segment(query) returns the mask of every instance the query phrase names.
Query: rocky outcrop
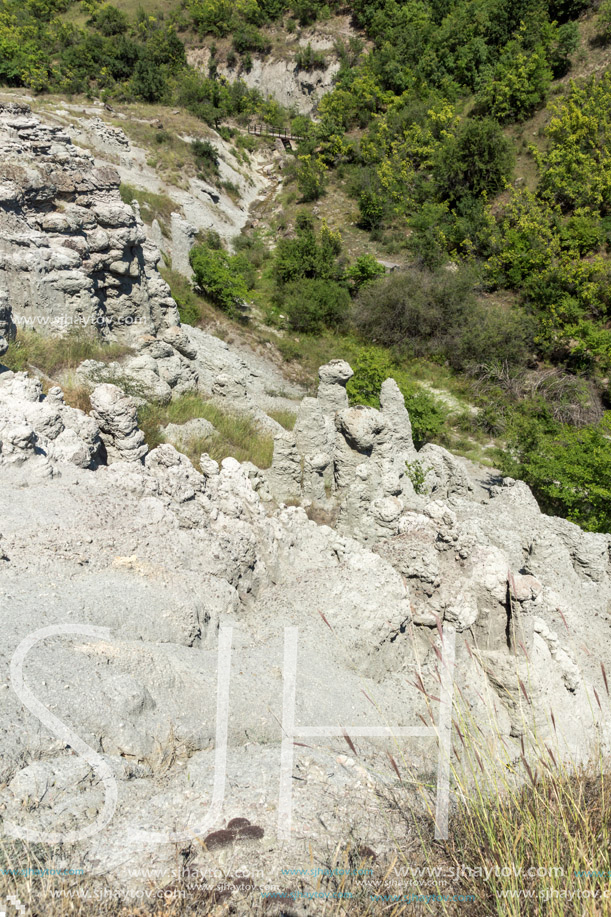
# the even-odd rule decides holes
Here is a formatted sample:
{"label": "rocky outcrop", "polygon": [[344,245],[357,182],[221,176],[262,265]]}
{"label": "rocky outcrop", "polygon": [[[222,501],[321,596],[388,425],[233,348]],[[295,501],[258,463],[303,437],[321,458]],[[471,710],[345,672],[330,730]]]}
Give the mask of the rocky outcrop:
{"label": "rocky outcrop", "polygon": [[[0,562],[0,660],[7,670],[18,643],[42,626],[109,628],[42,643],[28,664],[28,687],[113,768],[121,801],[111,825],[88,840],[78,856],[113,872],[125,861],[148,863],[151,853],[133,833],[143,827],[190,831],[208,812],[214,766],[218,649],[224,627],[233,627],[227,799],[211,830],[238,812],[263,828],[269,851],[277,848],[278,786],[286,640],[297,633],[297,722],[305,724],[420,725],[439,687],[440,628],[456,630],[456,700],[503,761],[512,762],[538,741],[553,742],[554,754],[580,756],[594,737],[604,750],[611,745],[609,717],[590,698],[605,695],[601,661],[610,670],[611,539],[542,515],[526,485],[510,479],[475,481],[469,467],[436,446],[414,452],[407,415],[393,383],[385,383],[380,411],[347,407],[344,398],[349,366],[335,363],[321,369],[322,398],[304,398],[294,431],[279,433],[273,469],[267,474],[229,457],[219,465],[204,453],[198,470],[168,442],[147,453],[131,399],[109,383],[93,390],[91,416],[67,407],[56,387],[44,395],[40,383],[22,373],[0,372],[0,499],[3,541]],[[92,822],[102,803],[100,781],[89,781],[53,735],[7,690],[0,711],[4,769],[0,801],[5,822],[57,831]],[[362,824],[362,809],[397,777],[390,766],[380,769],[382,739],[358,738],[358,771],[341,763],[330,738],[295,743],[295,766],[309,792],[295,795],[295,821],[307,842],[290,841],[295,863],[324,832],[331,803],[337,835]],[[338,528],[309,520],[302,506],[277,506],[268,492],[339,508]],[[404,747],[415,767],[430,774],[434,752],[410,739]],[[388,841],[387,812],[371,816],[366,839],[382,848]],[[426,485],[416,494],[404,471],[406,462],[422,462]],[[161,870],[174,860],[175,843],[155,846]],[[23,793],[33,793],[39,804],[23,806]],[[28,764],[23,752],[35,747],[37,760]],[[318,767],[326,776],[322,787],[313,780]],[[54,791],[43,799],[50,774]],[[168,749],[163,768],[158,749]]]}
{"label": "rocky outcrop", "polygon": [[[299,68],[295,60],[253,57],[251,67],[248,71],[228,66],[220,61],[216,64],[219,74],[232,82],[239,78],[251,89],[256,89],[266,98],[274,99],[287,109],[295,109],[301,114],[312,115],[321,99],[333,88],[335,78],[340,68],[339,60],[335,59],[327,61],[325,66],[306,71]],[[192,66],[207,72],[210,62],[210,53],[208,48],[193,49],[188,52],[187,59]]]}
{"label": "rocky outcrop", "polygon": [[[300,405],[293,433],[280,432],[275,438],[273,464],[265,477],[270,493],[281,501],[300,499],[327,508],[334,506],[338,511],[338,528],[366,543],[401,532],[401,516],[406,509],[417,509],[423,502],[415,492],[408,473],[410,464],[418,459],[413,442],[410,419],[401,394],[394,380],[390,379],[383,383],[380,399],[381,410],[363,406],[349,406],[346,385],[354,373],[346,361],[334,360],[319,369],[320,381],[317,398],[304,398]],[[427,465],[427,480],[430,490],[443,489],[446,496],[457,489],[461,472],[458,466],[448,470],[440,458],[435,467]]]}
{"label": "rocky outcrop", "polygon": [[111,384],[103,384],[96,387],[91,395],[92,415],[99,425],[101,442],[103,442],[107,465],[117,461],[140,462],[148,451],[142,431],[138,428],[137,410],[133,400],[120,389]]}
{"label": "rocky outcrop", "polygon": [[118,174],[111,166],[96,166],[92,158],[72,144],[69,136],[59,128],[43,124],[25,104],[0,104],[0,195],[3,205],[0,217],[0,277],[18,323],[61,330],[72,324],[92,325],[105,336],[132,342],[141,334],[155,334],[179,321],[176,306],[156,268],[160,254],[148,243],[137,210],[121,201]]}

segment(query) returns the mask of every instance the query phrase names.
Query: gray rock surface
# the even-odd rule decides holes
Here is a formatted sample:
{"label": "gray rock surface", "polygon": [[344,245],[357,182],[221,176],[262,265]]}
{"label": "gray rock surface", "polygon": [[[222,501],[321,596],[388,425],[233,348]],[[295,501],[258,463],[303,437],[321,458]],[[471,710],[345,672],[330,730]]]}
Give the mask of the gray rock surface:
{"label": "gray rock surface", "polygon": [[160,253],[147,241],[139,214],[119,198],[119,174],[110,166],[96,166],[91,157],[71,144],[69,136],[57,127],[48,126],[32,115],[26,104],[0,104],[0,184],[3,206],[0,216],[0,276],[3,288],[8,294],[16,322],[58,331],[75,324],[96,327],[102,334],[133,342],[135,334],[154,333],[178,321],[177,310],[168,288],[155,270]]}
{"label": "gray rock surface", "polygon": [[191,441],[209,437],[215,434],[215,428],[210,422],[203,418],[196,418],[181,424],[176,424],[172,423],[162,428],[161,432],[165,441],[179,448],[186,445]]}
{"label": "gray rock surface", "polygon": [[[586,755],[590,738],[609,749],[609,720],[590,698],[605,693],[600,662],[610,669],[610,538],[541,514],[527,486],[509,479],[475,487],[468,468],[440,449],[422,449],[415,459],[430,467],[430,490],[415,495],[395,466],[399,441],[413,461],[405,415],[394,397],[389,410],[325,413],[313,398],[301,409],[299,430],[279,435],[276,466],[268,475],[228,457],[219,465],[203,454],[200,473],[169,443],[146,453],[131,399],[112,385],[100,385],[92,394],[93,417],[67,407],[56,387],[43,396],[41,384],[25,374],[0,373],[0,512],[3,557],[0,561],[0,658],[2,786],[0,801],[4,819],[35,830],[67,831],[95,821],[105,804],[99,778],[10,691],[9,663],[19,643],[38,629],[54,625],[108,627],[106,636],[71,635],[41,641],[28,657],[27,682],[34,694],[96,752],[116,777],[120,804],[109,826],[77,846],[79,862],[111,874],[118,883],[133,881],[123,864],[154,866],[170,875],[176,845],[143,841],[137,831],[192,831],[209,813],[216,739],[217,654],[221,627],[233,626],[226,797],[209,830],[223,828],[231,817],[245,817],[264,829],[265,843],[248,847],[249,862],[269,870],[278,859],[277,831],[285,627],[298,628],[297,723],[346,726],[417,725],[428,715],[425,694],[438,692],[440,625],[457,628],[456,695],[503,760],[529,752],[536,734],[563,755]],[[388,740],[357,738],[358,757],[352,757],[343,738],[309,738],[294,750],[294,838],[282,854],[306,863],[310,846],[357,830],[361,839],[382,850],[389,844],[388,815],[373,801],[397,779],[384,757]],[[300,506],[276,506],[265,484],[337,506],[338,527],[314,523]],[[351,483],[327,494],[324,476],[346,447],[359,457]],[[434,742],[395,739],[417,772],[430,773],[435,761]]]}

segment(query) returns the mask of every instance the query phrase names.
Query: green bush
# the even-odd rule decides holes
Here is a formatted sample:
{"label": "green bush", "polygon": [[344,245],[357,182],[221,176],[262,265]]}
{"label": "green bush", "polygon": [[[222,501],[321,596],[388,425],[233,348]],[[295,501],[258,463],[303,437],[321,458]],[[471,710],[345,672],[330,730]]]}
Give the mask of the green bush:
{"label": "green bush", "polygon": [[325,179],[326,167],[320,158],[316,158],[310,155],[299,156],[300,164],[297,173],[297,183],[303,201],[308,202],[318,200],[323,194],[325,190]]}
{"label": "green bush", "polygon": [[196,283],[210,300],[233,317],[238,318],[242,317],[244,304],[248,293],[246,284],[234,257],[228,255],[225,251],[212,248],[205,244],[193,246],[190,255],[190,262],[193,269]]}
{"label": "green bush", "polygon": [[249,52],[253,52],[263,55],[268,54],[271,49],[271,44],[258,29],[251,25],[245,24],[235,30],[233,36],[233,47],[237,53],[242,54]]}
{"label": "green bush", "polygon": [[611,413],[608,412],[599,424],[577,429],[526,415],[519,415],[514,419],[507,443],[507,449],[498,456],[503,473],[525,480],[532,489],[543,511],[565,517],[591,531],[611,532]]}
{"label": "green bush", "polygon": [[114,36],[122,34],[126,32],[128,27],[128,20],[124,12],[109,4],[105,4],[95,11],[90,21],[94,28],[106,36]]}
{"label": "green bush", "polygon": [[367,230],[373,230],[379,227],[383,223],[387,209],[386,203],[381,193],[367,189],[360,192],[358,199],[359,209],[360,214],[359,221],[359,226]]}
{"label": "green bush", "polygon": [[337,329],[344,325],[349,311],[350,296],[345,286],[331,280],[308,278],[285,286],[283,293],[284,298],[283,305],[290,326],[293,330],[304,333],[320,333],[324,328]]}
{"label": "green bush", "polygon": [[285,284],[293,282],[301,278],[329,280],[342,280],[342,273],[338,263],[338,257],[341,251],[341,238],[339,233],[331,231],[323,221],[320,233],[316,234],[312,220],[306,213],[298,214],[295,239],[281,239],[277,247],[274,261],[273,272],[277,284],[281,287]]}
{"label": "green bush", "polygon": [[474,278],[469,270],[462,268],[451,271],[443,268],[433,272],[415,269],[396,272],[363,288],[356,300],[353,315],[354,324],[368,340],[396,349],[402,353],[445,359],[453,368],[461,370],[485,360],[494,359],[506,360],[510,364],[523,362],[532,346],[533,328],[523,312],[487,307],[474,296]]}
{"label": "green bush", "polygon": [[377,261],[373,255],[369,254],[365,254],[358,257],[354,263],[350,266],[346,272],[346,277],[351,283],[352,292],[356,293],[365,285],[385,274],[385,267]]}
{"label": "green bush", "polygon": [[504,135],[498,123],[490,118],[468,118],[461,122],[455,134],[451,134],[438,148],[434,159],[433,176],[440,197],[453,203],[466,195],[478,197],[485,193],[491,196],[502,190],[511,176],[514,164],[514,157],[510,141]]}

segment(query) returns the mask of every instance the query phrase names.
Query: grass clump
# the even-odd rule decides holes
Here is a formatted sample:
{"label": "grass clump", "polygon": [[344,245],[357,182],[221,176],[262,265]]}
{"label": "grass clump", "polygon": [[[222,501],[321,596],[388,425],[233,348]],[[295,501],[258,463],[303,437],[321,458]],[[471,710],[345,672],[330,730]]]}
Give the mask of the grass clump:
{"label": "grass clump", "polygon": [[294,428],[296,422],[297,416],[295,412],[288,410],[281,410],[269,411],[268,413],[270,417],[276,421],[287,430],[292,431]]}
{"label": "grass clump", "polygon": [[611,874],[611,853],[610,848],[611,808],[610,801],[611,779],[594,765],[584,768],[559,764],[550,749],[539,767],[529,769],[528,783],[509,794],[481,798],[461,807],[452,828],[448,853],[455,864],[468,863],[481,869],[480,877],[462,878],[462,893],[474,895],[471,912],[474,916],[495,913],[514,917],[543,914],[553,917],[568,915],[606,915],[611,913],[611,903],[603,899]]}
{"label": "grass clump", "polygon": [[268,468],[271,464],[273,453],[273,438],[261,431],[249,416],[225,411],[215,404],[204,400],[199,395],[189,394],[180,397],[166,405],[148,404],[141,408],[139,414],[139,424],[145,435],[148,446],[151,450],[164,441],[162,430],[167,424],[183,424],[192,419],[205,417],[215,428],[215,433],[205,437],[193,437],[181,449],[198,469],[201,453],[206,452],[219,463],[225,458],[231,456],[241,462],[250,461],[260,468]]}
{"label": "grass clump", "polygon": [[92,333],[81,329],[72,329],[62,336],[46,336],[31,330],[20,330],[16,340],[10,343],[8,350],[2,358],[2,364],[14,372],[29,371],[51,377],[63,370],[76,369],[81,362],[89,359],[105,362],[111,362],[129,353],[131,349],[126,345],[115,343],[105,343]]}
{"label": "grass clump", "polygon": [[156,218],[164,235],[169,236],[169,225],[172,213],[177,209],[176,205],[169,196],[140,189],[128,183],[121,183],[120,188],[120,194],[123,202],[130,205],[135,199],[139,204],[143,221],[150,224]]}

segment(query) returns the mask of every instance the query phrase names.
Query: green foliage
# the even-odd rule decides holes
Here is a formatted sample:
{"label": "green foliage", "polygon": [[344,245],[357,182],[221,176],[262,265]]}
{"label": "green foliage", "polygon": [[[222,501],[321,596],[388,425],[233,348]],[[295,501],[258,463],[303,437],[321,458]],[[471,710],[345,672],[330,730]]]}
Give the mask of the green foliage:
{"label": "green foliage", "polygon": [[379,397],[382,384],[387,378],[394,378],[403,396],[411,419],[413,439],[418,448],[438,436],[446,420],[446,413],[430,394],[409,380],[405,371],[392,361],[388,353],[377,347],[359,347],[355,353],[350,356],[350,362],[355,375],[348,381],[347,390],[351,403],[379,407]]}
{"label": "green foliage", "polygon": [[600,79],[592,78],[582,85],[572,83],[566,96],[551,106],[551,118],[545,132],[550,146],[538,159],[542,174],[540,192],[546,198],[559,204],[564,211],[586,206],[605,215],[611,208],[611,73],[604,73]]}
{"label": "green foliage", "polygon": [[295,238],[289,239],[281,239],[277,247],[273,270],[277,284],[281,286],[302,279],[340,280],[342,276],[337,260],[341,250],[341,238],[338,233],[331,231],[324,221],[320,233],[315,232],[313,221],[306,214],[301,214],[297,222]]}
{"label": "green foliage", "polygon": [[426,493],[425,481],[427,475],[427,471],[418,460],[411,462],[406,462],[406,472],[413,486],[415,493],[421,495]]}
{"label": "green foliage", "polygon": [[271,48],[270,43],[257,28],[247,23],[238,27],[233,34],[233,48],[240,54],[251,52],[263,55],[268,54]]}
{"label": "green foliage", "polygon": [[496,67],[492,78],[483,88],[480,94],[481,106],[502,124],[511,121],[522,121],[530,117],[545,100],[552,77],[552,72],[545,47],[541,44],[532,50],[524,49],[520,41],[512,41],[507,47]]}
{"label": "green foliage", "polygon": [[325,178],[326,168],[324,162],[318,157],[314,157],[310,155],[299,156],[300,165],[297,174],[297,183],[303,201],[308,202],[317,200],[323,195],[325,188]]}
{"label": "green foliage", "polygon": [[213,248],[206,244],[194,246],[190,253],[190,262],[194,272],[195,281],[205,295],[216,305],[235,318],[243,317],[243,306],[248,294],[247,286],[241,271],[242,263],[236,256],[231,256],[221,249]]}
{"label": "green foliage", "polygon": [[354,263],[350,266],[346,272],[347,279],[351,282],[351,286],[353,293],[357,293],[361,287],[374,280],[385,273],[385,267],[377,261],[373,255],[369,254],[365,254],[358,257]]}
{"label": "green foliage", "polygon": [[602,0],[598,10],[598,14],[596,22],[597,28],[597,33],[605,44],[611,42],[611,0]]}
{"label": "green foliage", "polygon": [[400,353],[431,357],[447,361],[453,368],[461,370],[483,361],[495,358],[512,364],[523,362],[532,344],[532,325],[522,312],[486,306],[474,296],[474,278],[468,270],[462,268],[450,271],[442,268],[434,272],[419,270],[400,271],[364,287],[357,298],[353,316],[356,327],[370,340],[397,349]]}
{"label": "green foliage", "polygon": [[317,69],[325,69],[325,57],[323,53],[313,49],[309,42],[305,48],[300,48],[297,53],[295,59],[296,65],[299,70],[310,71]]}
{"label": "green foliage", "polygon": [[500,457],[503,472],[526,481],[530,485],[542,508],[547,513],[563,516],[591,531],[607,532],[611,531],[611,412],[598,424],[579,429],[566,425],[550,423],[548,419],[530,416],[517,416],[508,437],[507,449]]}
{"label": "green foliage", "polygon": [[368,189],[361,191],[358,200],[360,214],[359,225],[363,228],[369,230],[373,230],[379,227],[383,222],[386,212],[386,204],[381,194],[371,190]]}
{"label": "green foliage", "polygon": [[136,98],[140,99],[146,102],[152,103],[161,101],[165,96],[167,89],[166,81],[163,73],[152,59],[141,59],[136,62],[132,79],[132,90]]}
{"label": "green foliage", "polygon": [[289,325],[294,331],[314,334],[319,333],[325,328],[338,329],[345,324],[350,304],[350,296],[345,286],[335,281],[317,278],[305,278],[297,282],[288,284],[283,291],[283,308],[287,316]]}
{"label": "green foliage", "polygon": [[203,140],[197,139],[192,142],[191,146],[195,159],[197,169],[201,176],[208,179],[213,176],[218,176],[219,172],[219,155],[214,145],[209,140]]}
{"label": "green foliage", "polygon": [[454,203],[466,195],[479,196],[483,194],[493,195],[502,190],[511,175],[514,163],[514,158],[511,145],[496,122],[490,118],[478,119],[468,118],[461,122],[457,130],[438,146],[434,160],[433,173],[438,192],[442,199]]}
{"label": "green foliage", "polygon": [[114,36],[123,34],[127,31],[128,25],[128,19],[124,13],[110,4],[105,4],[95,11],[91,19],[91,23],[95,29],[99,31],[106,36]]}
{"label": "green foliage", "polygon": [[579,31],[575,22],[567,22],[558,28],[557,33],[557,38],[550,59],[554,80],[564,76],[569,72],[571,65],[570,57],[579,48]]}

